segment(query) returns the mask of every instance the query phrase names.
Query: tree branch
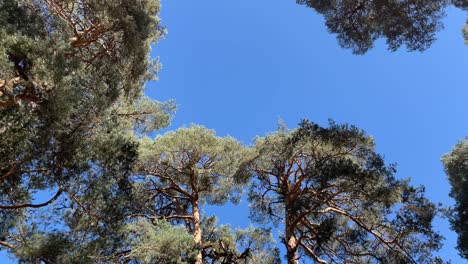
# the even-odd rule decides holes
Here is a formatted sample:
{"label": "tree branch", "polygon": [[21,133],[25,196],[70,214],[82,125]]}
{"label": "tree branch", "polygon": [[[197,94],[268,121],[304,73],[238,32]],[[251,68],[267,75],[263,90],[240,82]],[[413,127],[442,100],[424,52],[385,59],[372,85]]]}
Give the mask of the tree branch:
{"label": "tree branch", "polygon": [[299,239],[299,243],[305,251],[311,255],[314,260],[321,264],[329,264],[326,261],[319,258],[312,249],[311,249],[300,240]]}
{"label": "tree branch", "polygon": [[10,249],[14,249],[14,246],[4,241],[0,241],[0,246],[2,246],[6,247]]}
{"label": "tree branch", "polygon": [[0,205],[0,209],[12,209],[31,208],[40,208],[48,205],[52,203],[59,198],[59,197],[63,192],[62,188],[61,190],[60,188],[57,193],[49,200],[43,203],[39,204],[33,204],[29,203],[16,205]]}
{"label": "tree branch", "polygon": [[139,213],[135,214],[132,214],[126,217],[128,219],[136,217],[144,217],[153,220],[165,219],[169,220],[176,219],[184,219],[191,220],[194,218],[190,215],[179,215],[161,216],[153,216],[145,214]]}

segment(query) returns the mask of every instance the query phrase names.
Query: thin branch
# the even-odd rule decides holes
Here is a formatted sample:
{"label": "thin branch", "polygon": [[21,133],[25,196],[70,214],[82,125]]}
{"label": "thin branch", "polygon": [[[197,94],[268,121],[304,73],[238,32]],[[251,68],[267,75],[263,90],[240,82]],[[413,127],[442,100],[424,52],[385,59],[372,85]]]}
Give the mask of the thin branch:
{"label": "thin branch", "polygon": [[151,220],[164,219],[170,220],[175,219],[185,219],[192,220],[193,218],[193,216],[189,215],[179,215],[161,216],[152,216],[145,214],[138,213],[136,214],[132,214],[126,217],[128,219],[136,217],[144,217]]}
{"label": "thin branch", "polygon": [[301,241],[299,241],[299,243],[305,251],[311,255],[314,260],[321,264],[328,264],[328,262],[326,262],[326,261],[319,258],[312,249],[311,249]]}
{"label": "thin branch", "polygon": [[49,200],[43,203],[37,204],[33,204],[29,203],[16,205],[0,205],[0,209],[12,209],[31,208],[40,208],[48,205],[52,203],[59,198],[59,197],[63,192],[62,188],[61,190],[60,188],[57,193]]}
{"label": "thin branch", "polygon": [[2,246],[12,249],[14,249],[14,246],[4,241],[0,241],[0,246]]}

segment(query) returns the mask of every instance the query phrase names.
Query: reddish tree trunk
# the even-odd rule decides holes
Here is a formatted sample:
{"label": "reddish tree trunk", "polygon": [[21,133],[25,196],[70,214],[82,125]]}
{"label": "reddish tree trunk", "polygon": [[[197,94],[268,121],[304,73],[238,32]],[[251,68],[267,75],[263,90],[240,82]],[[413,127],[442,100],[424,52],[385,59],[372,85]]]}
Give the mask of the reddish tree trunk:
{"label": "reddish tree trunk", "polygon": [[198,201],[192,202],[193,218],[194,227],[193,232],[194,240],[199,250],[199,251],[196,258],[195,264],[202,264],[202,258],[203,260],[202,251],[202,232],[201,225],[199,208]]}

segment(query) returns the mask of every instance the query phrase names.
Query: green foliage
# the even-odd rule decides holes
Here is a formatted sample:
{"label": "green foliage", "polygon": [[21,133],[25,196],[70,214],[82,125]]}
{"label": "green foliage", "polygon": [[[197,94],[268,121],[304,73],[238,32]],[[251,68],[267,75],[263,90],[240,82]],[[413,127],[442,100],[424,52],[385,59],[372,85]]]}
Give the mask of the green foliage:
{"label": "green foliage", "polygon": [[[217,228],[214,220],[209,218],[202,218],[200,212],[202,205],[207,204],[221,205],[229,201],[238,202],[242,190],[246,183],[238,180],[238,171],[241,164],[250,157],[253,153],[231,137],[217,137],[213,131],[200,126],[190,126],[157,137],[153,140],[146,138],[142,139],[139,157],[139,161],[136,166],[135,189],[138,194],[134,202],[133,212],[132,216],[143,216],[149,219],[164,218],[174,223],[183,223],[192,235],[199,250],[196,263],[211,261],[210,263],[236,263],[247,256],[237,252],[237,245],[251,236],[246,234],[235,236],[227,225]],[[257,241],[251,243],[259,246],[255,248],[248,246],[249,250],[259,251],[258,254],[266,255],[260,252],[267,245]]]}
{"label": "green foliage", "polygon": [[[87,139],[92,138],[92,130],[108,113],[110,108],[118,108],[122,103],[116,102],[128,100],[125,104],[135,105],[134,98],[141,98],[137,104],[146,112],[167,107],[160,104],[150,102],[141,95],[144,82],[150,77],[149,46],[164,33],[156,16],[159,10],[157,1],[137,1],[111,2],[103,4],[92,1],[78,1],[83,3],[74,5],[72,1],[49,2],[2,0],[0,4],[3,15],[0,21],[0,33],[3,37],[0,41],[0,108],[2,128],[0,132],[5,140],[1,146],[0,170],[2,179],[13,178],[22,178],[24,171],[45,167],[45,170],[36,171],[35,178],[42,178],[46,185],[68,173],[76,173],[71,169],[77,162],[73,157],[84,147],[91,144]],[[157,118],[158,126],[167,124],[167,120],[156,114],[153,119]],[[68,41],[72,37],[81,38],[82,44],[78,46]],[[146,124],[145,129],[152,129],[151,125]],[[141,120],[138,125],[143,126]]]}
{"label": "green foliage", "polygon": [[390,50],[394,51],[404,45],[411,51],[417,50],[422,51],[428,48],[435,41],[435,34],[442,26],[440,21],[444,14],[443,9],[447,5],[447,1],[443,0],[406,0],[396,1],[390,0],[378,1],[356,0],[297,0],[298,4],[304,5],[313,9],[318,13],[323,15],[329,32],[336,34],[340,45],[343,47],[352,49],[354,53],[361,54],[366,52],[373,47],[375,41],[380,38],[385,38]]}
{"label": "green foliage", "polygon": [[131,250],[126,258],[131,259],[143,264],[158,263],[176,264],[193,263],[197,252],[195,243],[192,236],[187,233],[185,229],[181,227],[173,226],[167,222],[163,221],[157,221],[154,224],[144,220],[138,220],[128,225],[126,230],[129,234],[129,243]]}
{"label": "green foliage", "polygon": [[205,263],[234,263],[243,264],[247,262],[251,264],[277,264],[281,263],[279,255],[279,249],[274,246],[274,240],[269,229],[256,228],[251,226],[246,229],[242,229],[238,228],[234,230],[228,225],[217,226],[217,217],[209,217],[202,220],[202,228],[206,231],[203,236],[203,242],[205,246],[204,255],[205,259]]}
{"label": "green foliage", "polygon": [[151,102],[142,96],[143,83],[151,76],[149,54],[150,44],[160,38],[164,31],[159,25],[158,13],[160,4],[156,1],[125,1],[100,3],[93,1],[27,1],[1,0],[0,5],[2,16],[0,23],[0,81],[0,133],[3,140],[0,149],[0,187],[2,191],[0,198],[1,204],[20,204],[31,200],[30,190],[55,187],[88,169],[88,160],[99,129],[107,120],[125,112],[128,107],[136,106],[136,113],[144,112],[147,121],[136,120],[135,124],[142,132],[166,125],[169,119],[167,113],[173,111],[173,105]]}
{"label": "green foliage", "polygon": [[464,139],[454,147],[450,153],[444,155],[442,159],[448,179],[451,185],[451,189],[450,196],[455,199],[455,206],[452,211],[451,218],[452,227],[458,234],[458,245],[457,247],[461,256],[468,259],[468,183],[468,166],[467,162],[468,154],[468,142]]}
{"label": "green foliage", "polygon": [[[153,76],[158,67],[157,61],[149,59],[150,45],[162,37],[164,30],[158,23],[159,2],[155,0],[146,1],[134,0],[104,2],[88,0],[44,1],[0,0],[0,100],[0,136],[2,140],[0,147],[0,228],[1,242],[13,247],[11,251],[19,257],[23,255],[28,263],[35,254],[56,255],[56,259],[66,256],[80,256],[82,261],[89,256],[108,256],[119,244],[118,234],[111,234],[124,224],[121,220],[127,209],[131,188],[128,176],[137,157],[137,135],[167,126],[175,109],[173,102],[161,103],[152,101],[143,95],[144,83]],[[52,253],[44,249],[54,244],[59,235],[39,226],[33,233],[35,238],[39,233],[43,242],[33,245],[21,238],[23,234],[19,227],[31,224],[39,213],[31,209],[48,205],[54,201],[58,226],[64,227],[57,234],[67,234],[68,245],[80,241],[80,248],[69,248]],[[57,195],[42,205],[33,203],[36,192],[58,190]]]}
{"label": "green foliage", "polygon": [[55,234],[48,234],[48,235],[36,233],[29,236],[25,242],[22,247],[18,248],[15,252],[15,254],[18,258],[19,263],[63,263],[67,260],[71,260],[68,256],[64,256],[64,253],[72,246],[69,242],[64,236],[65,235],[59,233]]}
{"label": "green foliage", "polygon": [[234,177],[241,163],[250,156],[250,151],[242,146],[239,142],[231,137],[217,137],[213,131],[200,126],[192,126],[159,136],[153,141],[147,138],[141,141],[139,171],[143,174],[160,180],[145,182],[150,185],[157,185],[149,188],[163,188],[178,185],[180,189],[174,191],[179,192],[183,191],[198,197],[202,203],[215,204],[222,204],[230,200],[235,202],[239,199],[238,195],[243,185],[237,183]]}

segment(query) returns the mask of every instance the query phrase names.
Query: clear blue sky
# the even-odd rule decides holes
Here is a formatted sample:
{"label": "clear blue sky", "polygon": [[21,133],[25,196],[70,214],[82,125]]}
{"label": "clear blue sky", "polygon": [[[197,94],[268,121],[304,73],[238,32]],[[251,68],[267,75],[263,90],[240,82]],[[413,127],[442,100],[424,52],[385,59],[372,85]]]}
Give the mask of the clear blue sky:
{"label": "clear blue sky", "polygon": [[[350,51],[340,48],[334,36],[327,32],[322,18],[311,10],[286,0],[190,1],[162,1],[162,20],[169,33],[152,51],[152,56],[159,56],[163,65],[158,82],[150,83],[147,92],[153,98],[159,100],[175,99],[179,107],[170,130],[194,123],[216,130],[219,135],[231,135],[247,144],[257,135],[263,135],[276,129],[277,118],[281,117],[291,129],[303,118],[325,125],[328,118],[357,125],[375,138],[379,152],[384,155],[387,162],[398,164],[398,177],[411,177],[413,185],[426,185],[427,196],[433,201],[449,205],[454,202],[448,197],[449,187],[439,158],[468,133],[468,90],[466,74],[468,67],[468,47],[463,44],[461,30],[467,15],[451,8],[445,21],[445,29],[438,34],[438,41],[425,53],[408,53],[403,49],[395,53],[388,52],[383,41],[378,42],[376,47],[364,56],[352,55]],[[229,206],[206,209],[219,214],[221,222],[243,227],[249,226],[248,209],[245,202],[240,206]],[[456,238],[445,220],[437,220],[434,225],[446,236],[445,247],[438,253],[455,264],[464,262],[454,249]],[[0,263],[8,263],[4,253],[0,253]]]}
{"label": "clear blue sky", "polygon": [[[410,177],[415,185],[425,184],[428,198],[449,205],[453,203],[448,196],[449,186],[440,161],[441,156],[468,133],[468,88],[466,74],[468,67],[468,47],[464,45],[461,30],[468,15],[460,11],[450,9],[445,20],[445,29],[438,34],[438,41],[425,53],[409,53],[403,49],[395,53],[387,51],[384,41],[380,41],[373,50],[363,56],[352,55],[350,51],[340,48],[334,36],[327,32],[322,18],[309,9],[296,5],[294,1],[249,0],[229,1],[163,1],[161,18],[168,31],[167,38],[154,47],[152,55],[159,56],[163,65],[158,82],[149,84],[148,95],[157,100],[175,99],[179,106],[171,130],[194,122],[215,130],[220,135],[232,135],[247,144],[256,136],[275,130],[277,118],[281,117],[291,129],[303,118],[325,125],[328,118],[357,125],[375,138],[378,151],[384,155],[387,162],[398,164],[398,177]],[[218,214],[221,222],[243,227],[249,224],[247,207],[245,202],[240,206],[229,206],[207,209]],[[437,220],[434,225],[446,236],[445,246],[439,254],[455,263],[464,263],[454,249],[456,238],[445,220]]]}

